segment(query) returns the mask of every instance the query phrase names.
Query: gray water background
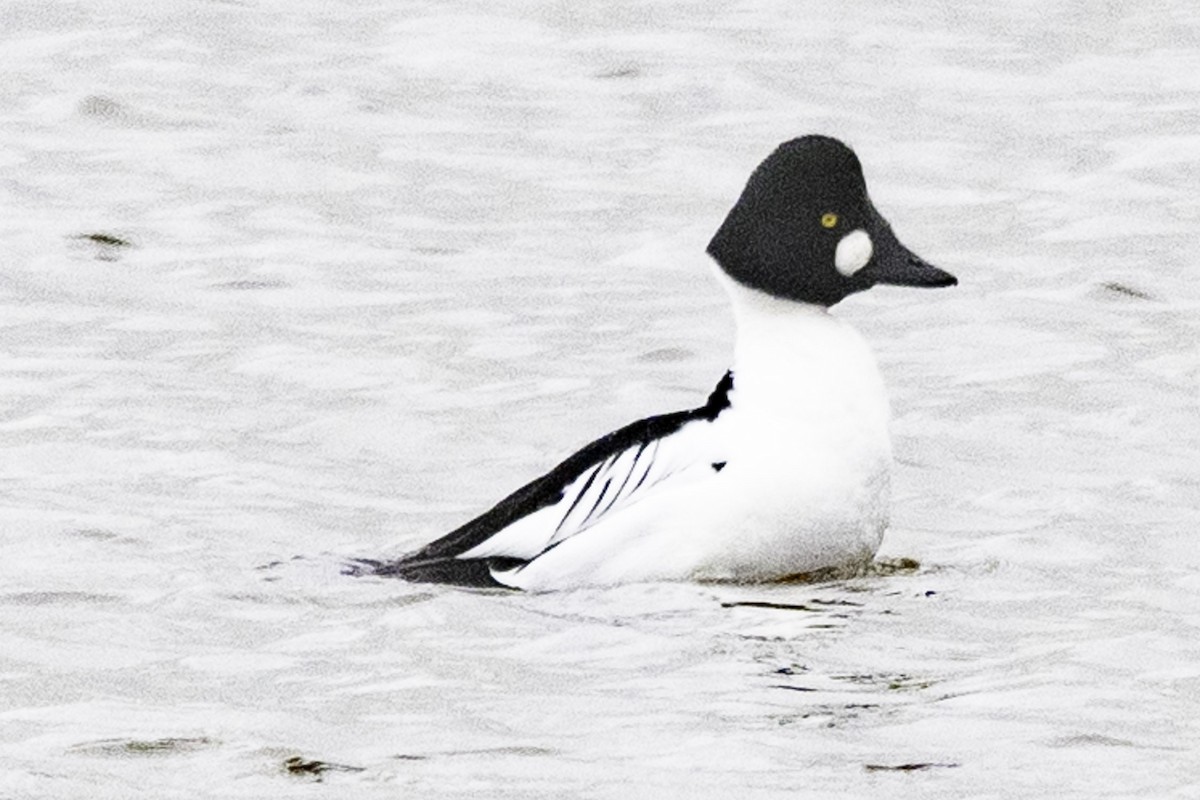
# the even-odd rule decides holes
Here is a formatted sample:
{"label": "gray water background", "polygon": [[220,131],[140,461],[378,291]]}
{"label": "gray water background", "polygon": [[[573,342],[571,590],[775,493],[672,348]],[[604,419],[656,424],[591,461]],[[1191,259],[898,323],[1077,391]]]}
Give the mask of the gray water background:
{"label": "gray water background", "polygon": [[[44,2],[4,1],[0,22],[0,797],[1163,797],[1200,798],[1200,192],[1200,7],[1189,0],[980,4],[664,3]],[[462,522],[593,437],[639,416],[697,404],[728,365],[733,325],[702,250],[751,170],[779,141],[810,131],[839,135],[859,150],[875,200],[910,247],[961,278],[959,288],[934,292],[878,289],[835,308],[873,343],[893,396],[897,460],[893,522],[880,557],[920,562],[836,583],[766,587],[664,584],[534,595],[476,593],[340,575],[345,557],[397,555]]]}

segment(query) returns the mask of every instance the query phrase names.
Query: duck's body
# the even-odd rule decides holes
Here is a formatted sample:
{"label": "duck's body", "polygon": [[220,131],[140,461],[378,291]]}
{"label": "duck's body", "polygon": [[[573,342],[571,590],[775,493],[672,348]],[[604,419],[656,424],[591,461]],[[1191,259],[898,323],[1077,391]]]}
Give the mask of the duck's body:
{"label": "duck's body", "polygon": [[[710,246],[734,305],[737,336],[733,366],[703,407],[635,422],[591,444],[476,519],[413,554],[375,570],[411,580],[542,590],[654,580],[766,581],[869,561],[879,547],[888,519],[891,455],[886,394],[873,357],[862,337],[827,309],[847,294],[880,282],[947,286],[954,278],[924,263],[900,245],[866,197],[857,160],[845,145],[823,137],[807,137],[786,144],[761,166]],[[807,228],[815,214],[820,222],[815,234]]]}

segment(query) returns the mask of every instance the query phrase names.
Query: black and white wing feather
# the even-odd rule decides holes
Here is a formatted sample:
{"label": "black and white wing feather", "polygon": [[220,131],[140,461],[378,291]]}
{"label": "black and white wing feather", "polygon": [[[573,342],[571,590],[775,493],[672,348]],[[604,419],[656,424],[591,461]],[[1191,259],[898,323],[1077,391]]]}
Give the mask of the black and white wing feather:
{"label": "black and white wing feather", "polygon": [[[521,568],[552,548],[639,501],[656,485],[682,475],[697,464],[696,439],[703,439],[705,426],[729,406],[733,382],[732,373],[726,373],[703,407],[639,420],[592,442],[541,477],[515,491],[490,510],[416,552],[397,561],[377,566],[376,574],[397,576],[411,581],[448,583],[471,586],[500,586],[493,573]],[[723,464],[703,464],[719,470]]]}

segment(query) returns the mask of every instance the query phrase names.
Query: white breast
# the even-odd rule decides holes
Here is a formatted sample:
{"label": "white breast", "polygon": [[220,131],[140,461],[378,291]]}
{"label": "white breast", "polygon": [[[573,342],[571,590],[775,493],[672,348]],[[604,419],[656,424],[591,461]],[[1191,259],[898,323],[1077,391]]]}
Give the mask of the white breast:
{"label": "white breast", "polygon": [[820,307],[779,300],[725,281],[733,299],[738,328],[731,413],[724,434],[730,449],[729,463],[705,511],[711,522],[703,526],[706,556],[698,563],[695,577],[748,580],[773,578],[866,560],[876,552],[886,526],[890,484],[891,447],[888,429],[890,413],[882,380],[867,344],[855,330]]}

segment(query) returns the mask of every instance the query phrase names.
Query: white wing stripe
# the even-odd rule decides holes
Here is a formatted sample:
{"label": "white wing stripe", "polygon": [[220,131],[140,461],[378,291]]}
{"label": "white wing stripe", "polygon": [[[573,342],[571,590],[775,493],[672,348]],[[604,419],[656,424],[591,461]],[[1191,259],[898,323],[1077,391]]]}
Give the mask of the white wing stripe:
{"label": "white wing stripe", "polygon": [[517,520],[457,557],[465,559],[504,556],[529,560],[587,529],[604,525],[610,517],[619,517],[623,509],[653,494],[659,484],[693,480],[713,473],[708,464],[727,458],[721,437],[714,435],[709,421],[695,421],[664,437],[647,442],[637,442],[588,468],[562,489],[561,497],[552,505],[543,507]]}
{"label": "white wing stripe", "polygon": [[622,479],[620,485],[616,486],[610,500],[603,510],[599,510],[600,504],[604,496],[604,492],[580,527],[586,526],[589,520],[602,518],[613,506],[617,502],[621,490],[627,483],[637,462],[637,460],[646,445],[642,443],[636,450],[631,447],[622,452],[608,471],[611,476],[606,483],[605,490],[606,492],[610,482],[615,484],[618,478]]}
{"label": "white wing stripe", "polygon": [[[560,521],[555,530],[555,537],[563,529],[572,513],[584,498],[597,477],[608,462],[607,460],[595,466],[589,473],[581,489],[579,489]],[[566,490],[569,491],[583,479],[582,475]],[[564,492],[564,499],[559,501],[560,504],[564,501],[566,492]]]}
{"label": "white wing stripe", "polygon": [[[600,519],[620,502],[620,488],[627,486],[641,454],[649,443],[641,443],[614,454],[587,473],[577,478],[575,482],[564,490],[564,499],[559,501],[560,508],[569,496],[573,498],[559,522],[549,543],[555,543],[577,533]],[[606,499],[608,503],[600,510]]]}
{"label": "white wing stripe", "polygon": [[607,477],[596,501],[583,520],[579,525],[579,529],[586,527],[588,523],[593,517],[600,504],[604,499],[608,491],[612,484],[613,478]]}
{"label": "white wing stripe", "polygon": [[632,462],[626,472],[621,484],[606,507],[600,513],[601,517],[610,510],[623,496],[624,491],[635,471],[639,460],[651,442],[643,442],[634,454]]}
{"label": "white wing stripe", "polygon": [[[555,531],[555,540],[569,536],[585,528],[607,494],[622,462],[631,452],[631,447],[623,451],[614,454],[593,469],[574,499]],[[579,510],[585,507],[584,501],[587,501],[585,514]],[[558,535],[565,531],[564,536]]]}
{"label": "white wing stripe", "polygon": [[[629,498],[637,494],[638,490],[642,486],[655,463],[657,456],[660,440],[656,440],[652,443],[653,447],[648,455],[646,461],[646,465],[641,475],[636,482],[623,497]],[[643,449],[647,449],[647,445],[643,445]],[[633,471],[631,468],[631,475]]]}

